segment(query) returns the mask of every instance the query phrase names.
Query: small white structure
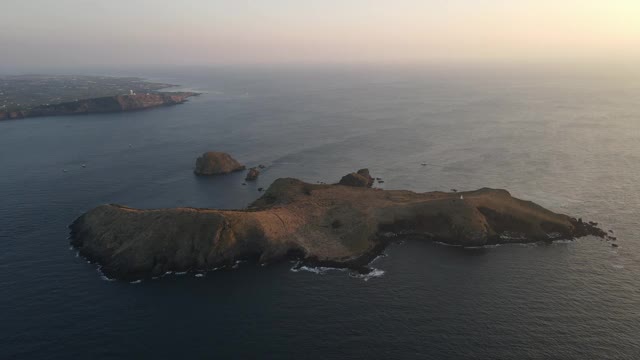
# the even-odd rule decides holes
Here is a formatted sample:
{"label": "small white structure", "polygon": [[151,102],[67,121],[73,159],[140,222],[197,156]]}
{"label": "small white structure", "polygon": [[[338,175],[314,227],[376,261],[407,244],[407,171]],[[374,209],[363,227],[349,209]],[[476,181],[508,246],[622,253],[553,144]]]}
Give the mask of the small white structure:
{"label": "small white structure", "polygon": [[460,200],[464,200],[464,198],[462,194],[460,197]]}
{"label": "small white structure", "polygon": [[129,95],[135,95],[135,92],[132,90],[131,89]]}

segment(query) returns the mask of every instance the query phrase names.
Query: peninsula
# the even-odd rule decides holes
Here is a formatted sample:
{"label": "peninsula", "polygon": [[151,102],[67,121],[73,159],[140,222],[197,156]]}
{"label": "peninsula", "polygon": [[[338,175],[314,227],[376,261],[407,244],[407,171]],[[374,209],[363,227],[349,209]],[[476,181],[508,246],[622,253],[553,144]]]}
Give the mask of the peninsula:
{"label": "peninsula", "polygon": [[183,103],[190,97],[199,94],[192,92],[162,92],[158,90],[174,86],[175,85],[148,82],[139,78],[126,78],[95,76],[70,76],[23,75],[19,76],[0,77],[0,120],[17,119],[40,116],[51,116],[132,111],[164,106],[174,105]]}
{"label": "peninsula", "polygon": [[508,191],[485,188],[476,191],[448,193],[442,192],[417,193],[403,190],[384,190],[371,188],[372,181],[351,181],[357,176],[369,179],[369,173],[364,169],[344,177],[340,184],[312,184],[291,178],[277,179],[260,198],[244,210],[225,210],[186,208],[140,210],[118,205],[101,205],[82,215],[70,225],[71,244],[86,258],[100,265],[103,273],[108,277],[128,281],[159,276],[167,272],[204,271],[232,265],[239,260],[250,260],[265,264],[295,258],[305,265],[349,268],[363,272],[367,271],[367,264],[391,242],[402,239],[437,241],[453,245],[469,247],[508,243],[523,243],[571,239],[589,235],[607,237],[595,224],[550,211],[534,203],[513,198]]}

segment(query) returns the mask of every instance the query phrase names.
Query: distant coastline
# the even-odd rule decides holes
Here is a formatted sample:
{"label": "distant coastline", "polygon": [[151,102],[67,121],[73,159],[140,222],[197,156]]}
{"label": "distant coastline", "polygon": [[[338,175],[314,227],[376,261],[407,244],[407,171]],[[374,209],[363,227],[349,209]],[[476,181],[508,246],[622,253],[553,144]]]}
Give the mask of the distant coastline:
{"label": "distant coastline", "polygon": [[42,116],[51,116],[134,111],[184,103],[188,98],[200,94],[193,92],[164,92],[159,90],[177,86],[170,84],[149,82],[141,78],[69,75],[19,75],[21,76],[0,77],[0,120],[19,119]]}
{"label": "distant coastline", "polygon": [[127,112],[180,104],[186,102],[188,98],[200,94],[192,92],[170,92],[166,93],[154,93],[112,96],[80,100],[76,101],[50,105],[43,105],[28,109],[8,112],[0,112],[0,120],[21,119],[30,117],[49,116],[72,115],[98,113]]}

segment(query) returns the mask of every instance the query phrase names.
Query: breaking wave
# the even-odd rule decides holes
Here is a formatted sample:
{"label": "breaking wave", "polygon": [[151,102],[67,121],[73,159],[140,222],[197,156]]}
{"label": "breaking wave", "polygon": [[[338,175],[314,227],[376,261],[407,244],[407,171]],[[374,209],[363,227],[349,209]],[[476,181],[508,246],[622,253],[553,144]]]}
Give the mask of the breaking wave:
{"label": "breaking wave", "polygon": [[384,275],[386,271],[379,269],[377,269],[373,268],[370,272],[366,274],[352,273],[349,275],[355,278],[364,279],[362,280],[367,281],[373,278],[380,277]]}

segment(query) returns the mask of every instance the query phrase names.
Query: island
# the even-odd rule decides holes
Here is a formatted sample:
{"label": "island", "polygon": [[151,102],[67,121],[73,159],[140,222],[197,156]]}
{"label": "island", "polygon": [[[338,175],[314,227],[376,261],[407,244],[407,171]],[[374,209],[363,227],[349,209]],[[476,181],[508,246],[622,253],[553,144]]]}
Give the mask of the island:
{"label": "island", "polygon": [[245,170],[245,166],[241,164],[227,153],[221,152],[210,151],[197,158],[194,170],[194,174],[203,176],[220,175],[228,174],[233,172]]}
{"label": "island", "polygon": [[606,233],[592,223],[550,211],[532,202],[518,199],[505,190],[484,188],[476,191],[419,193],[402,190],[385,190],[373,188],[366,168],[349,175],[341,184],[311,184],[292,178],[281,178],[274,181],[264,194],[245,209],[231,210],[184,208],[142,210],[113,204],[99,206],[83,214],[70,225],[70,242],[82,256],[99,265],[104,275],[111,278],[129,281],[156,277],[171,272],[202,272],[232,265],[237,261],[246,260],[267,264],[285,260],[299,260],[301,265],[346,268],[367,273],[367,266],[389,243],[404,239],[439,242],[464,247],[477,247],[496,244],[542,242],[590,236],[607,237]]}
{"label": "island", "polygon": [[21,75],[0,77],[0,120],[17,119],[32,117],[132,111],[179,104],[184,103],[188,98],[199,94],[194,92],[162,92],[158,90],[176,86],[169,84],[148,82],[143,79],[130,77],[82,76],[65,75],[61,76],[35,75]]}

